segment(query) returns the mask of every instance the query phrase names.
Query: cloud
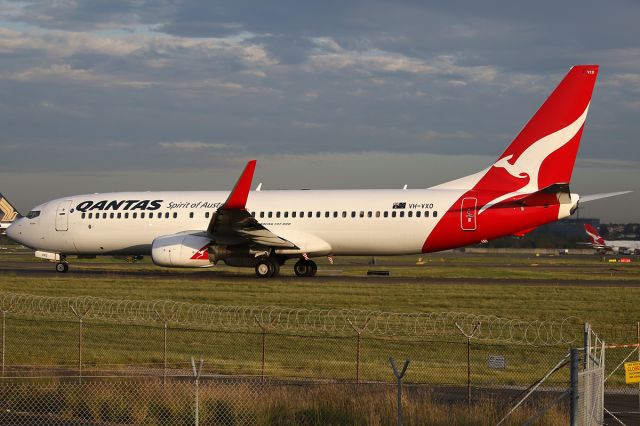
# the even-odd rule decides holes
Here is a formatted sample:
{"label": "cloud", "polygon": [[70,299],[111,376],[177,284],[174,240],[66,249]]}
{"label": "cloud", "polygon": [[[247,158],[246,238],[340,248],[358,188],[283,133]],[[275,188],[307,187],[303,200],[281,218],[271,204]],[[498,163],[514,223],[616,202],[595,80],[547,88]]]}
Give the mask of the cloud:
{"label": "cloud", "polygon": [[226,144],[220,143],[214,143],[194,141],[178,141],[174,142],[159,142],[158,145],[163,148],[169,149],[189,151],[198,151],[207,149],[220,150],[226,150],[235,149],[231,146]]}

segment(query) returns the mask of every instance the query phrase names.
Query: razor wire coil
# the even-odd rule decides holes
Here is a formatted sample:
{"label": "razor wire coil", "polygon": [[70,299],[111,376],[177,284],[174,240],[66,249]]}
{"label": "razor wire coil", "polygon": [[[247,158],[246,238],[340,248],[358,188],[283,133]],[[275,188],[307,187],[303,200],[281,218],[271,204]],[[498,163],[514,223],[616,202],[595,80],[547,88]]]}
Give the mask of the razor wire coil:
{"label": "razor wire coil", "polygon": [[392,337],[399,336],[416,338],[434,336],[462,336],[457,326],[468,332],[477,327],[473,340],[489,342],[513,343],[538,346],[571,344],[581,336],[581,322],[575,317],[545,320],[528,320],[459,312],[423,312],[405,313],[358,309],[321,309],[266,306],[242,306],[199,304],[166,300],[141,300],[111,299],[88,296],[67,297],[34,295],[15,293],[0,293],[0,311],[5,314],[51,319],[88,320],[122,323],[164,323],[175,326],[197,327],[216,330],[233,331],[255,330],[261,328],[284,333],[306,333],[344,335],[360,334],[370,336]]}

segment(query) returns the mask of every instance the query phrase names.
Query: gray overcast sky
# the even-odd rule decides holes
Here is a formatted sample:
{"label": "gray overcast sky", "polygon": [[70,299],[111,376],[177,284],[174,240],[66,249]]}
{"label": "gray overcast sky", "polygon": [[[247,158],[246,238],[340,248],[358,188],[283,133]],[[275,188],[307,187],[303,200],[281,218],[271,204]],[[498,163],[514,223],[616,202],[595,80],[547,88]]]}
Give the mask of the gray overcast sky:
{"label": "gray overcast sky", "polygon": [[482,169],[499,155],[573,63],[598,63],[601,67],[572,184],[574,191],[587,193],[634,189],[634,195],[586,205],[583,214],[607,221],[640,221],[640,43],[640,2],[632,1],[468,1],[304,1],[29,0],[0,2],[0,191],[22,210],[55,197],[84,192],[148,189],[230,189],[246,159],[258,158],[257,181],[264,181],[264,188],[317,188],[426,187]]}

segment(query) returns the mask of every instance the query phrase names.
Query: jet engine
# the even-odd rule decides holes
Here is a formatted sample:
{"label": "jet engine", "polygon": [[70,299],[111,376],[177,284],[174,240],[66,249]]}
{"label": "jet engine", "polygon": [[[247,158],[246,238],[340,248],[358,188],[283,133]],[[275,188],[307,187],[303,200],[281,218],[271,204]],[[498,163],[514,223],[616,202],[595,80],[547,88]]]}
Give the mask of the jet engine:
{"label": "jet engine", "polygon": [[154,264],[161,266],[172,267],[208,267],[213,265],[209,259],[209,247],[211,240],[209,237],[184,233],[180,233],[158,237],[153,240],[151,254]]}

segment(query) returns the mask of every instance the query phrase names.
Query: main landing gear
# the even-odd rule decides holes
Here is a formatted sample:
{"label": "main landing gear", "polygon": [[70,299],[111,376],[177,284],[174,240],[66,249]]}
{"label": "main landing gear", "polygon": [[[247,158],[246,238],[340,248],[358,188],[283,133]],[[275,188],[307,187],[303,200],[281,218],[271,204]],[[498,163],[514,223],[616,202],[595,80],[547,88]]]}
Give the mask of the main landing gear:
{"label": "main landing gear", "polygon": [[56,263],[56,272],[61,273],[65,273],[68,271],[69,267],[67,262],[60,262]]}
{"label": "main landing gear", "polygon": [[278,275],[280,267],[280,265],[277,260],[270,257],[265,258],[261,259],[256,263],[255,268],[256,275],[260,278],[269,278]]}
{"label": "main landing gear", "polygon": [[300,259],[294,266],[294,271],[297,276],[304,277],[310,277],[315,275],[317,271],[317,265],[314,261],[310,260]]}
{"label": "main landing gear", "polygon": [[[271,257],[266,257],[259,259],[255,266],[255,271],[258,278],[270,278],[278,275],[279,274],[281,262],[277,258]],[[317,271],[317,266],[315,262],[311,260],[299,259],[294,266],[294,271],[297,276],[302,277],[310,277],[315,275]]]}

